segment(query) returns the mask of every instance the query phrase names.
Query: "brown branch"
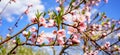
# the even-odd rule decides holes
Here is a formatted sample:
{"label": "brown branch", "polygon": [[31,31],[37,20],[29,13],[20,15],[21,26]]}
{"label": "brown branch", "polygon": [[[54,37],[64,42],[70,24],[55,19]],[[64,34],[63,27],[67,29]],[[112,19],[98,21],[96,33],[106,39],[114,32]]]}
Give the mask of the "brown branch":
{"label": "brown branch", "polygon": [[[110,35],[112,33],[120,30],[120,27],[118,27],[118,28],[108,33],[106,36]],[[95,41],[98,41],[104,38],[104,37],[101,36],[98,40]]]}
{"label": "brown branch", "polygon": [[29,25],[25,25],[27,26],[25,27],[17,33],[11,37],[7,39],[2,41],[0,44],[1,45],[15,37],[21,33],[29,27],[35,24],[27,24]]}
{"label": "brown branch", "polygon": [[16,44],[16,46],[6,55],[10,55],[18,46],[18,44]]}
{"label": "brown branch", "polygon": [[62,55],[66,49],[70,47],[70,45],[63,47],[59,54],[60,55]]}
{"label": "brown branch", "polygon": [[12,0],[8,1],[8,2],[5,6],[0,13],[0,17],[1,15],[7,7],[8,5],[11,1]]}
{"label": "brown branch", "polygon": [[[92,43],[96,48],[96,49],[99,48],[101,49],[101,46],[97,43],[95,43],[97,42],[93,40],[85,33],[84,33],[86,37],[88,37]],[[112,55],[110,53],[104,50],[103,51],[109,55]]]}

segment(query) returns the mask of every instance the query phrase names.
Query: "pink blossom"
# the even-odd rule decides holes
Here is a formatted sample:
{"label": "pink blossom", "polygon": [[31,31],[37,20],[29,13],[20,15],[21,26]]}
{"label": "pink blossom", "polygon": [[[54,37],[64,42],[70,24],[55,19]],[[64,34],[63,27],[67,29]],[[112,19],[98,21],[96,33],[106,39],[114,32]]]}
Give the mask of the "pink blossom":
{"label": "pink blossom", "polygon": [[32,32],[36,32],[37,30],[35,26],[34,26],[32,27],[31,27],[29,31]]}
{"label": "pink blossom", "polygon": [[12,40],[13,44],[17,43],[16,42],[16,40]]}
{"label": "pink blossom", "polygon": [[39,35],[39,37],[43,37],[44,38],[48,36],[44,33],[44,32],[43,30]]}
{"label": "pink blossom", "polygon": [[105,3],[108,3],[108,0],[104,0]]}
{"label": "pink blossom", "polygon": [[67,21],[67,16],[65,15],[62,17],[64,21]]}
{"label": "pink blossom", "polygon": [[118,21],[119,26],[120,25],[120,21]]}
{"label": "pink blossom", "polygon": [[120,37],[120,33],[116,33],[118,34],[116,35]]}
{"label": "pink blossom", "polygon": [[36,18],[31,18],[31,22],[33,23],[37,23],[36,20]]}
{"label": "pink blossom", "polygon": [[33,33],[31,36],[33,37],[31,38],[36,38],[36,34]]}
{"label": "pink blossom", "polygon": [[59,45],[63,45],[65,43],[62,37],[58,37],[57,41]]}
{"label": "pink blossom", "polygon": [[26,14],[30,13],[29,12],[28,8],[27,11],[26,9],[24,13]]}
{"label": "pink blossom", "polygon": [[23,36],[27,36],[28,34],[28,32],[26,31],[24,31],[22,32]]}
{"label": "pink blossom", "polygon": [[30,39],[30,41],[34,43],[36,39],[36,34],[33,33],[31,36],[32,36]]}
{"label": "pink blossom", "polygon": [[52,27],[56,25],[55,24],[54,20],[50,19],[48,25],[48,27]]}
{"label": "pink blossom", "polygon": [[57,35],[60,37],[65,37],[65,31],[66,30],[62,29],[57,31]]}
{"label": "pink blossom", "polygon": [[86,23],[82,22],[80,22],[78,27],[80,30],[81,31],[85,31],[86,27],[87,29]]}
{"label": "pink blossom", "polygon": [[48,27],[48,24],[47,26],[45,18],[41,17],[39,20],[40,24],[40,26]]}
{"label": "pink blossom", "polygon": [[106,42],[104,46],[104,47],[108,49],[110,46],[110,42]]}
{"label": "pink blossom", "polygon": [[68,34],[74,34],[72,33],[77,32],[77,29],[76,29],[72,27],[68,27]]}
{"label": "pink blossom", "polygon": [[86,20],[86,19],[85,15],[79,14],[74,14],[73,17],[72,21],[75,22],[85,22]]}
{"label": "pink blossom", "polygon": [[89,55],[98,55],[98,51],[93,51],[95,52],[91,51],[90,51]]}
{"label": "pink blossom", "polygon": [[47,38],[50,44],[53,40],[53,38],[47,37]]}
{"label": "pink blossom", "polygon": [[40,16],[39,22],[42,23],[46,23],[46,22],[45,18],[41,17]]}
{"label": "pink blossom", "polygon": [[35,38],[31,37],[33,38],[30,38],[30,41],[34,43],[35,43]]}
{"label": "pink blossom", "polygon": [[53,34],[57,34],[57,31],[55,30],[53,30]]}
{"label": "pink blossom", "polygon": [[118,52],[120,53],[120,48],[118,48]]}
{"label": "pink blossom", "polygon": [[80,35],[77,33],[75,33],[74,35],[73,33],[72,43],[77,44],[81,43],[80,42],[79,37]]}
{"label": "pink blossom", "polygon": [[38,37],[37,40],[38,43],[41,44],[44,42],[44,38],[40,37]]}
{"label": "pink blossom", "polygon": [[56,9],[59,13],[61,10],[61,8],[60,7],[56,7]]}
{"label": "pink blossom", "polygon": [[56,0],[57,4],[59,1],[60,0]]}
{"label": "pink blossom", "polygon": [[105,37],[107,34],[108,33],[102,33],[102,37]]}
{"label": "pink blossom", "polygon": [[81,41],[76,38],[73,38],[72,41],[73,44],[79,44],[80,42]]}
{"label": "pink blossom", "polygon": [[99,2],[102,0],[97,0]]}
{"label": "pink blossom", "polygon": [[73,34],[73,38],[74,38],[78,39],[80,35],[79,33],[75,33]]}

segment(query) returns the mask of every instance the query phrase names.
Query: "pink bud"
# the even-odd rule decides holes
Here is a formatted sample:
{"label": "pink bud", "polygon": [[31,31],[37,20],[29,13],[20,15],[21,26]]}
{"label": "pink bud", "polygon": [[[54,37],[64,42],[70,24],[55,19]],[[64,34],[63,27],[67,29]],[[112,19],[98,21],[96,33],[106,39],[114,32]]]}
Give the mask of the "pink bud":
{"label": "pink bud", "polygon": [[25,37],[26,35],[27,37],[28,33],[27,31],[23,31],[22,33]]}
{"label": "pink bud", "polygon": [[10,34],[5,35],[8,37],[10,37]]}
{"label": "pink bud", "polygon": [[26,9],[24,13],[26,14],[30,13],[29,12],[28,8],[27,11]]}
{"label": "pink bud", "polygon": [[53,34],[57,34],[57,31],[55,30],[53,30]]}
{"label": "pink bud", "polygon": [[11,41],[15,44],[16,42],[16,40]]}

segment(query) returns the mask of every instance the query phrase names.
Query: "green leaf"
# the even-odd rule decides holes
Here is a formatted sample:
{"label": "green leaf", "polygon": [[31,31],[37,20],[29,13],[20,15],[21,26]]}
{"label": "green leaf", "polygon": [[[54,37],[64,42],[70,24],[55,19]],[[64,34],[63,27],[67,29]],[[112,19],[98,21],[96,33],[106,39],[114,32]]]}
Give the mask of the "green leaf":
{"label": "green leaf", "polygon": [[71,0],[70,5],[71,6],[73,5],[71,4],[77,0]]}
{"label": "green leaf", "polygon": [[54,44],[54,42],[53,40],[50,44],[50,45],[53,44]]}
{"label": "green leaf", "polygon": [[112,24],[111,27],[111,31],[113,31],[115,27],[115,24]]}
{"label": "green leaf", "polygon": [[43,18],[46,14],[46,12],[41,13],[43,14]]}
{"label": "green leaf", "polygon": [[21,40],[20,42],[20,39],[18,35],[16,38],[16,43],[20,44]]}
{"label": "green leaf", "polygon": [[41,46],[45,46],[45,42],[44,44],[43,42]]}
{"label": "green leaf", "polygon": [[97,35],[92,36],[91,39],[93,40],[97,40],[99,37],[98,33]]}
{"label": "green leaf", "polygon": [[29,30],[27,38],[29,38],[31,34]]}
{"label": "green leaf", "polygon": [[105,16],[105,12],[103,12],[99,15],[101,16],[99,20],[97,21],[102,21],[103,19],[104,14]]}
{"label": "green leaf", "polygon": [[2,48],[1,50],[2,54],[5,54],[6,52],[6,48]]}
{"label": "green leaf", "polygon": [[101,22],[102,27],[105,23],[106,22]]}
{"label": "green leaf", "polygon": [[104,16],[105,14],[105,12],[103,12],[102,11],[101,16]]}
{"label": "green leaf", "polygon": [[110,20],[111,19],[107,19],[106,22],[109,22]]}
{"label": "green leaf", "polygon": [[61,6],[61,8],[60,6],[61,10],[59,14],[59,16],[62,16],[64,13],[64,7]]}
{"label": "green leaf", "polygon": [[2,36],[0,36],[0,40],[2,40]]}
{"label": "green leaf", "polygon": [[39,19],[42,14],[43,13],[38,12],[40,11],[38,9],[36,14],[35,14],[37,19]]}

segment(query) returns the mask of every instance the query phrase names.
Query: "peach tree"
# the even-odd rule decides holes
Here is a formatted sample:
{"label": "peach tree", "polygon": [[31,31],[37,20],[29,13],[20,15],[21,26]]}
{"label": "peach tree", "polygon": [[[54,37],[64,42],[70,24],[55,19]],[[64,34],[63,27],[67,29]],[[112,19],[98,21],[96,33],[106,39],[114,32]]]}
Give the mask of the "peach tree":
{"label": "peach tree", "polygon": [[[119,55],[120,51],[119,40],[120,42],[120,21],[112,19],[106,16],[105,12],[98,12],[92,13],[94,7],[99,7],[101,0],[57,0],[55,1],[60,5],[54,9],[56,10],[50,10],[46,12],[42,12],[36,11],[35,17],[31,18],[30,23],[28,24],[22,29],[15,34],[14,35],[8,34],[7,34],[5,39],[2,39],[2,36],[1,39],[0,43],[1,49],[7,42],[12,41],[13,45],[14,43],[15,45],[7,54],[9,55],[14,53],[14,52],[18,53],[15,50],[21,46],[29,46],[46,47],[44,46],[51,47],[53,50],[53,54],[56,55],[56,54],[56,50],[53,48],[58,48],[55,46],[63,47],[58,51],[60,51],[57,55],[61,55],[66,54],[68,55],[73,52],[68,52],[74,50],[68,50],[72,48],[77,48],[82,55],[99,55],[101,54],[112,55],[116,54]],[[29,12],[30,7],[32,7],[32,5],[28,5],[28,8],[22,13],[27,15]],[[18,19],[18,20],[15,24],[16,27],[20,25],[17,25],[20,19]],[[8,3],[14,2],[18,2],[15,0],[10,0],[11,1]],[[48,33],[44,32],[44,30],[46,30],[51,31]],[[103,1],[108,4],[108,0],[102,0]],[[110,41],[107,39],[116,40],[115,42]],[[25,40],[23,41],[22,39],[24,38]],[[13,29],[9,29],[10,31]],[[74,52],[73,54],[75,54]]]}

